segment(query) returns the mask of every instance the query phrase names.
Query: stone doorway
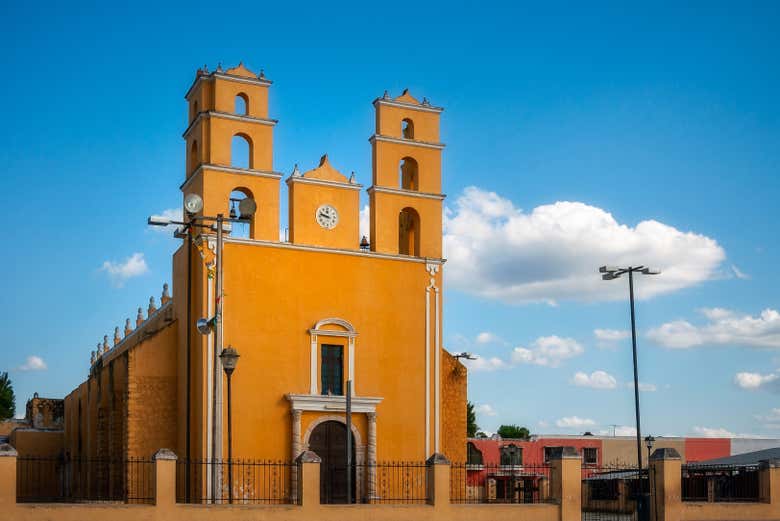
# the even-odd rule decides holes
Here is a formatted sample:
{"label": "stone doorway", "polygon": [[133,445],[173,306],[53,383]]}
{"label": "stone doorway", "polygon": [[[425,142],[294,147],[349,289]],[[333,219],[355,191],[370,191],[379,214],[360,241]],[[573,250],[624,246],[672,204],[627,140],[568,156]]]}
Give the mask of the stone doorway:
{"label": "stone doorway", "polygon": [[309,441],[309,449],[317,454],[322,460],[320,467],[320,495],[322,503],[331,504],[342,504],[347,502],[347,472],[351,472],[351,486],[353,503],[356,496],[355,450],[354,439],[352,447],[352,458],[353,464],[351,468],[347,468],[346,445],[346,427],[343,423],[336,421],[326,421],[316,426],[312,432]]}

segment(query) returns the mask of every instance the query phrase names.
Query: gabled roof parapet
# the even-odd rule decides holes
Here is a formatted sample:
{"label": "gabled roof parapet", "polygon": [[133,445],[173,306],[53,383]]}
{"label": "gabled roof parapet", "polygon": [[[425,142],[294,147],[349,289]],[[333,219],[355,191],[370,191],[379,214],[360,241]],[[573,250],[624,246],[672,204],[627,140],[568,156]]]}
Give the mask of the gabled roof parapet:
{"label": "gabled roof parapet", "polygon": [[210,81],[216,78],[225,80],[251,84],[268,87],[274,82],[267,79],[262,69],[256,74],[245,66],[240,62],[238,66],[229,68],[225,71],[220,63],[214,71],[210,71],[206,65],[196,71],[195,79],[185,95],[185,99],[189,99],[190,94],[199,81]]}
{"label": "gabled roof parapet", "polygon": [[426,112],[440,113],[444,110],[443,107],[438,107],[431,105],[427,98],[423,98],[422,102],[420,102],[409,93],[408,89],[404,89],[403,93],[399,96],[392,99],[386,90],[382,97],[376,98],[373,102],[374,106],[380,105],[384,105]]}

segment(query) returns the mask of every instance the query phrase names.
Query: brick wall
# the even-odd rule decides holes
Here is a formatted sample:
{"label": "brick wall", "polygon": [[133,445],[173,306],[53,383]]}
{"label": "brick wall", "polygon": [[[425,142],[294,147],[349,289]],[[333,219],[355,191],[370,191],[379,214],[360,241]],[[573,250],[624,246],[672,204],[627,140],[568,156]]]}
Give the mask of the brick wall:
{"label": "brick wall", "polygon": [[442,350],[441,386],[442,392],[441,400],[442,424],[441,450],[452,462],[466,462],[466,446],[467,424],[466,412],[467,396],[467,370],[460,362],[447,352]]}

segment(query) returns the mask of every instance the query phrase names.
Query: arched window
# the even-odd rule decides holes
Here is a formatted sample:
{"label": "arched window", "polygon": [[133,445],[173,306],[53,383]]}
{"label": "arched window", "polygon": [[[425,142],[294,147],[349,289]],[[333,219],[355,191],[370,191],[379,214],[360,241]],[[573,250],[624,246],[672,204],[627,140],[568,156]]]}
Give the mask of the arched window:
{"label": "arched window", "polygon": [[399,215],[399,254],[414,256],[419,256],[420,236],[420,221],[419,214],[413,208],[407,207],[402,210]]}
{"label": "arched window", "polygon": [[503,466],[518,466],[522,465],[522,448],[519,447],[513,444],[508,445],[500,448],[500,464]]}
{"label": "arched window", "polygon": [[[232,218],[236,218],[240,217],[239,205],[242,200],[248,197],[253,197],[252,192],[246,188],[240,187],[233,190],[230,195],[229,204],[229,209],[227,215]],[[244,238],[253,238],[254,216],[249,222],[233,222],[232,225],[231,237]]]}
{"label": "arched window", "polygon": [[234,113],[241,115],[248,115],[248,99],[247,95],[243,93],[238,93],[235,98],[235,104]]}
{"label": "arched window", "polygon": [[408,118],[402,119],[401,125],[402,137],[406,139],[414,139],[414,125],[412,120]]}
{"label": "arched window", "polygon": [[189,159],[189,164],[188,173],[191,174],[196,170],[200,163],[199,150],[197,140],[193,140],[190,148]]}
{"label": "arched window", "polygon": [[412,157],[405,157],[401,160],[399,169],[400,177],[400,188],[407,190],[418,190],[418,164]]}
{"label": "arched window", "polygon": [[467,465],[483,465],[483,457],[482,452],[471,442],[467,442]]}
{"label": "arched window", "polygon": [[247,169],[252,168],[252,143],[250,138],[244,134],[237,134],[233,136],[231,146],[231,166],[239,168],[243,168]]}

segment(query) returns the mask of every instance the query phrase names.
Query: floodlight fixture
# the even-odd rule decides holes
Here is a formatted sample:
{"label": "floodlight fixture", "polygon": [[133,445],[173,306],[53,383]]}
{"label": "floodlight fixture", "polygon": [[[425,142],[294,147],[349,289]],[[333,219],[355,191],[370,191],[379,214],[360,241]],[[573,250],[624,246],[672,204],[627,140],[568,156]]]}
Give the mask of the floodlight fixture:
{"label": "floodlight fixture", "polygon": [[208,335],[212,333],[216,321],[216,317],[213,317],[209,319],[201,318],[196,321],[196,327],[202,335]]}
{"label": "floodlight fixture", "polygon": [[658,269],[657,269],[646,267],[641,270],[642,274],[649,275],[658,275],[662,272]]}
{"label": "floodlight fixture", "polygon": [[148,225],[153,226],[167,226],[171,223],[171,219],[165,217],[152,215],[154,216],[148,217]]}
{"label": "floodlight fixture", "polygon": [[184,202],[184,208],[187,214],[191,215],[199,213],[204,207],[203,200],[199,195],[192,193],[185,195]]}

